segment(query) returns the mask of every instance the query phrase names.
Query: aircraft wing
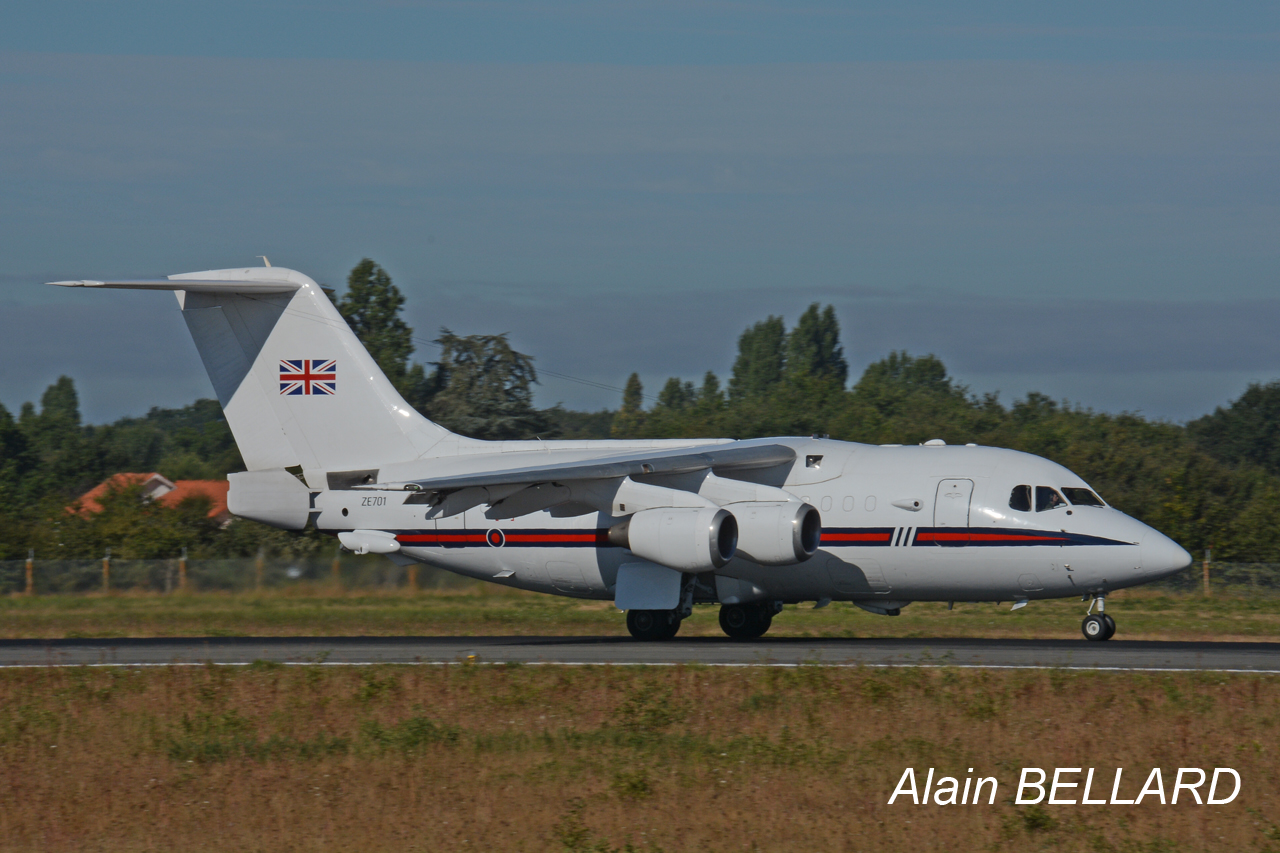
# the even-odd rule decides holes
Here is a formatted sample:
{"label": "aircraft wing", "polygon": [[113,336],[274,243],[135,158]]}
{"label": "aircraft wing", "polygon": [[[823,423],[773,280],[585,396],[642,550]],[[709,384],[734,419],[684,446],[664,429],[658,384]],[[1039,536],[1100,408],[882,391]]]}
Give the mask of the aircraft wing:
{"label": "aircraft wing", "polygon": [[482,472],[478,473],[373,485],[365,488],[384,489],[401,489],[446,492],[467,488],[573,480],[605,479],[644,475],[684,473],[708,469],[745,469],[762,468],[789,463],[795,460],[796,454],[792,448],[781,444],[731,444],[704,447],[679,448],[668,451],[650,449],[578,461]]}

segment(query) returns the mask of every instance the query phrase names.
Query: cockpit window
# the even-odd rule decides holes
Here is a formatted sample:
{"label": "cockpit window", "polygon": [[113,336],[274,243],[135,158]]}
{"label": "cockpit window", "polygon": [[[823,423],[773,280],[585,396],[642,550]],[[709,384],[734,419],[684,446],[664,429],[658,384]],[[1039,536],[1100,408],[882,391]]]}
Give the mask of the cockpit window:
{"label": "cockpit window", "polygon": [[1031,510],[1031,487],[1028,485],[1018,485],[1013,488],[1009,500],[1009,507],[1012,509],[1025,512]]}
{"label": "cockpit window", "polygon": [[1046,486],[1037,486],[1035,490],[1036,504],[1036,511],[1040,512],[1067,506],[1065,499],[1054,489]]}
{"label": "cockpit window", "polygon": [[1100,507],[1105,506],[1104,502],[1094,493],[1091,490],[1083,488],[1063,488],[1063,491],[1072,504],[1077,505],[1092,506],[1096,506]]}

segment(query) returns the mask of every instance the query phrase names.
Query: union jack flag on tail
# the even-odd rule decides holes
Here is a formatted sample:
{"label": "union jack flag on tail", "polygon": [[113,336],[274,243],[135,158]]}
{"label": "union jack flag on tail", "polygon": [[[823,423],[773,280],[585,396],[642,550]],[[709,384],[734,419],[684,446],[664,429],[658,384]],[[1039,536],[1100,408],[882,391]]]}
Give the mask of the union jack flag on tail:
{"label": "union jack flag on tail", "polygon": [[298,360],[280,360],[280,395],[336,395],[336,360],[314,359],[300,359]]}

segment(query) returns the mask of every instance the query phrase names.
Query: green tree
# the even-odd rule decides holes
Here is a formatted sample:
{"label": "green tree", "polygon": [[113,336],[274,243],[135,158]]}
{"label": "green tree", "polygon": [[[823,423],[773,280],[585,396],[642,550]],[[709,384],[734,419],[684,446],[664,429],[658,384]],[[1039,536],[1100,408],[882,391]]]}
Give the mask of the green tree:
{"label": "green tree", "polygon": [[729,385],[729,398],[735,401],[763,397],[782,380],[785,357],[786,331],[782,317],[772,315],[743,332],[738,341],[738,354],[733,367]]}
{"label": "green tree", "polygon": [[414,349],[412,339],[413,330],[400,316],[405,300],[387,272],[370,258],[364,258],[349,274],[347,291],[335,305],[387,377],[409,404],[422,409],[436,388],[427,378],[421,365],[409,361]]}
{"label": "green tree", "polygon": [[23,405],[17,425],[35,459],[34,469],[26,479],[24,490],[30,498],[56,491],[63,492],[85,489],[97,481],[102,469],[92,454],[81,425],[77,394],[72,378],[62,375],[43,393],[39,413],[30,402]]}
{"label": "green tree", "polygon": [[1233,463],[1246,463],[1258,465],[1273,474],[1280,474],[1280,381],[1266,384],[1251,383],[1241,396],[1228,407],[1217,407],[1214,412],[1187,424],[1187,431],[1204,451],[1220,459]]}
{"label": "green tree", "polygon": [[712,371],[707,371],[704,376],[702,384],[697,393],[696,405],[704,410],[717,411],[724,406],[724,396],[719,379]]}
{"label": "green tree", "polygon": [[0,404],[0,510],[16,510],[20,504],[20,488],[24,477],[31,469],[31,460],[28,454],[26,437],[6,407]]}
{"label": "green tree", "polygon": [[629,377],[624,388],[621,408],[613,420],[611,427],[611,434],[618,438],[628,438],[635,437],[643,426],[644,420],[643,402],[644,398],[642,384],[638,374],[633,372]]}
{"label": "green tree", "polygon": [[675,377],[670,377],[659,394],[656,402],[657,406],[670,411],[680,411],[692,405],[696,398],[696,392],[692,382],[683,382]]}
{"label": "green tree", "polygon": [[532,358],[512,349],[505,334],[459,336],[443,328],[436,342],[442,349],[434,379],[440,390],[432,398],[429,405],[430,416],[441,424],[462,434],[481,439],[506,439],[531,438],[546,431],[548,421],[532,406],[532,385],[538,381]]}
{"label": "green tree", "polygon": [[785,367],[786,377],[790,380],[814,378],[834,381],[843,387],[848,379],[848,367],[839,338],[840,332],[833,305],[820,310],[818,303],[813,303],[801,316],[792,331],[787,335]]}

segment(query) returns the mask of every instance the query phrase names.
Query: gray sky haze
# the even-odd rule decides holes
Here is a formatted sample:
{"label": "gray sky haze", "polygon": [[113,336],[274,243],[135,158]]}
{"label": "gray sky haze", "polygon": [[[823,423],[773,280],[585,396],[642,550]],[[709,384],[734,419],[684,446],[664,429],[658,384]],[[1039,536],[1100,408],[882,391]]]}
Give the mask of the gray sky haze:
{"label": "gray sky haze", "polygon": [[[462,334],[504,331],[544,369],[618,387],[634,369],[649,383],[728,370],[741,329],[772,312],[792,320],[813,300],[836,305],[854,370],[894,349],[937,353],[975,392],[999,390],[1006,401],[1035,389],[1097,408],[1183,421],[1279,375],[1280,14],[1266,4],[1078,6],[1061,16],[978,3],[960,14],[950,4],[312,3],[204,4],[57,2],[15,10],[0,39],[0,401],[13,410],[63,372],[75,377],[92,422],[212,394],[171,296],[153,294],[64,292],[38,283],[62,278],[141,277],[249,264],[260,254],[338,287],[361,256],[382,262],[408,297],[407,316],[425,341],[444,325]],[[547,376],[538,401],[590,408],[617,405],[617,394]]]}

